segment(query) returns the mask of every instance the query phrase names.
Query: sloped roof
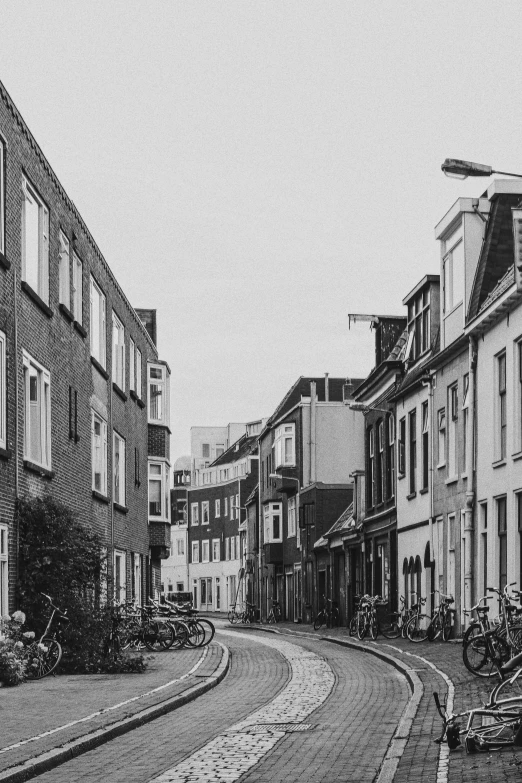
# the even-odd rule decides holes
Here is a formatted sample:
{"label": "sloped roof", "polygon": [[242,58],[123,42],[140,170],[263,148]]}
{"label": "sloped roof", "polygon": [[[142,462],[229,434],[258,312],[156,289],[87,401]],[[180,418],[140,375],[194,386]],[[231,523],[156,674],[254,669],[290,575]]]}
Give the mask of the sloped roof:
{"label": "sloped roof", "polygon": [[259,490],[259,483],[257,483],[250,494],[245,501],[245,506],[250,504],[254,502],[258,496]]}
{"label": "sloped roof", "polygon": [[385,361],[398,361],[404,360],[404,356],[408,339],[408,330],[409,329],[405,328],[399,337],[394,347]]}
{"label": "sloped roof", "polygon": [[481,306],[479,312],[483,311],[497,298],[515,282],[515,277],[514,266],[511,266],[488,295]]}
{"label": "sloped roof", "polygon": [[257,452],[257,444],[258,436],[249,436],[243,435],[234,443],[221,455],[212,462],[210,467],[218,466],[223,464],[227,464],[238,461],[244,457]]}
{"label": "sloped roof", "polygon": [[324,533],[324,537],[326,538],[334,536],[335,534],[339,534],[356,526],[353,516],[354,507],[353,502],[342,512],[340,516],[328,531]]}
{"label": "sloped roof", "polygon": [[[325,376],[317,377],[310,377],[300,376],[289,390],[284,397],[268,420],[267,426],[282,416],[286,412],[294,407],[300,401],[302,396],[310,396],[310,384],[315,381],[317,399],[320,403],[325,401]],[[329,401],[336,402],[334,401],[343,402],[343,387],[349,383],[355,387],[362,383],[363,379],[345,378],[336,378],[328,377]]]}

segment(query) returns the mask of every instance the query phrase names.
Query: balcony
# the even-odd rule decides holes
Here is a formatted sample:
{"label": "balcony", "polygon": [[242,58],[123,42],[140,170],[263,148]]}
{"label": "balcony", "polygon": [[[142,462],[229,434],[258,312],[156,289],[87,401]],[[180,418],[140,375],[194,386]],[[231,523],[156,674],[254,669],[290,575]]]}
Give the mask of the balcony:
{"label": "balcony", "polygon": [[264,545],[265,556],[265,560],[266,564],[282,564],[283,560],[283,545],[281,541],[277,543],[268,543]]}

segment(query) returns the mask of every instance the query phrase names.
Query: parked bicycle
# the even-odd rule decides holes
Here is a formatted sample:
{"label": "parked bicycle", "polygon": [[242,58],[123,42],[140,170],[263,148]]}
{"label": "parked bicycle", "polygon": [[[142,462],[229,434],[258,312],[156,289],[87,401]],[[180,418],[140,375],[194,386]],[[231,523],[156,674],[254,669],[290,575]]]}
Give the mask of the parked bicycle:
{"label": "parked bicycle", "polygon": [[62,612],[53,602],[51,597],[46,594],[40,593],[46,598],[51,609],[51,613],[45,629],[40,638],[27,645],[24,654],[26,665],[26,678],[31,679],[40,679],[54,673],[59,665],[62,655],[62,648],[57,638],[58,629],[56,625],[69,622],[66,612]]}
{"label": "parked bicycle", "polygon": [[451,632],[452,624],[452,611],[449,606],[455,601],[452,595],[445,595],[436,590],[435,592],[439,593],[440,599],[439,604],[435,610],[428,628],[427,637],[429,641],[434,641],[440,637],[444,642],[448,641]]}
{"label": "parked bicycle", "polygon": [[479,677],[488,678],[495,676],[498,672],[499,666],[505,663],[512,657],[509,645],[505,638],[499,633],[499,626],[491,625],[488,619],[490,607],[481,603],[490,600],[490,596],[484,596],[470,609],[463,609],[464,613],[473,616],[474,612],[478,618],[472,622],[464,634],[462,651],[464,664],[468,670]]}
{"label": "parked bicycle", "polygon": [[422,597],[419,597],[416,603],[413,604],[411,608],[411,616],[406,627],[406,634],[408,639],[415,643],[426,641],[428,634],[428,630],[431,620],[430,616],[425,614],[422,610],[426,603],[427,599]]}
{"label": "parked bicycle", "polygon": [[317,630],[325,624],[327,628],[338,627],[340,618],[339,609],[336,602],[326,596],[323,596],[324,604],[323,609],[319,611],[314,621],[314,629]]}
{"label": "parked bicycle", "polygon": [[406,638],[406,631],[407,625],[412,616],[412,610],[406,607],[405,597],[401,595],[400,598],[400,607],[398,612],[391,612],[380,622],[380,630],[385,638],[394,639],[399,637]]}
{"label": "parked bicycle", "polygon": [[280,622],[282,618],[282,613],[280,603],[276,600],[272,600],[272,606],[268,615],[267,620],[268,624],[274,624]]}

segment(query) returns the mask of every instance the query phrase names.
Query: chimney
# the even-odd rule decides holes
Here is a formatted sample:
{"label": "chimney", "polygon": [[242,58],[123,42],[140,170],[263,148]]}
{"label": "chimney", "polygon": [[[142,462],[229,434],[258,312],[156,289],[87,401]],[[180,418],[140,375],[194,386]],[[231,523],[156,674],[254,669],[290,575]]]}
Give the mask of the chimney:
{"label": "chimney", "polygon": [[329,374],[325,372],[325,402],[329,402]]}

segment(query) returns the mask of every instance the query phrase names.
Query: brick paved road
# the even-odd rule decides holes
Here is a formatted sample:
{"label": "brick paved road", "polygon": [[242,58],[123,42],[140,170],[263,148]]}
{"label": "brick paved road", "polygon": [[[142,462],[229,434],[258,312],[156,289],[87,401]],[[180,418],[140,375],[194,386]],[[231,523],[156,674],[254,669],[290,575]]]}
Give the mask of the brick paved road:
{"label": "brick paved road", "polygon": [[[410,694],[404,678],[386,664],[368,655],[319,641],[262,636],[257,640],[254,634],[225,633],[217,635],[232,651],[231,669],[224,681],[214,690],[174,712],[57,768],[37,778],[40,783],[99,783],[145,783],[176,767],[193,756],[202,746],[223,735],[213,748],[224,748],[228,729],[239,722],[246,727],[248,716],[261,721],[257,710],[267,705],[260,715],[273,721],[274,715],[272,700],[279,698],[278,714],[288,721],[286,710],[290,710],[294,721],[303,719],[313,727],[310,731],[282,734],[241,779],[250,783],[306,781],[369,783],[373,780]],[[231,770],[211,778],[198,774],[183,778],[187,780],[238,780]],[[244,753],[244,736],[236,745],[239,759]],[[318,700],[303,706],[301,692]],[[314,672],[322,675],[315,680],[324,688],[313,688]],[[294,664],[294,681],[290,679],[292,673],[288,658]],[[296,671],[303,682],[296,682]],[[289,692],[293,698],[284,700]],[[330,676],[331,684],[324,686]]]}

